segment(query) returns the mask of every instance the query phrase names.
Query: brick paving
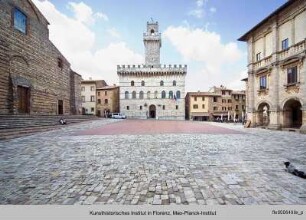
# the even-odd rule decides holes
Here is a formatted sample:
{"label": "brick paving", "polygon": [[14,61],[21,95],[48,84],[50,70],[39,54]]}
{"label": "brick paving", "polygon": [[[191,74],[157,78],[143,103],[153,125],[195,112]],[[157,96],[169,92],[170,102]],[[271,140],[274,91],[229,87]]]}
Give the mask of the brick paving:
{"label": "brick paving", "polygon": [[268,204],[306,204],[306,180],[292,175],[284,171],[283,161],[289,160],[306,171],[306,135],[295,133],[275,131],[260,129],[244,129],[241,125],[197,122],[144,121],[138,120],[99,120],[65,127],[59,130],[41,133],[26,137],[0,142],[0,204],[114,204],[133,205],[152,204],[157,205],[180,204],[218,205],[237,204],[241,205]]}

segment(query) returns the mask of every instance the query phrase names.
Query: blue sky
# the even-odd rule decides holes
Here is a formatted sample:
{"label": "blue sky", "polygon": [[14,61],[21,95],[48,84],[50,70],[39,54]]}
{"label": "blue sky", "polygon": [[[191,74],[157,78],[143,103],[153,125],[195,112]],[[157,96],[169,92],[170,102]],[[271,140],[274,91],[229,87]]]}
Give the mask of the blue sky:
{"label": "blue sky", "polygon": [[233,89],[243,89],[244,85],[240,80],[246,73],[246,43],[236,41],[242,35],[287,1],[285,0],[81,0],[33,0],[38,7],[50,22],[50,38],[68,59],[71,63],[73,69],[80,73],[85,80],[91,77],[95,79],[105,79],[108,84],[118,83],[118,78],[116,74],[116,64],[136,64],[143,63],[144,55],[144,49],[142,35],[146,28],[146,22],[152,18],[159,22],[163,40],[161,51],[161,64],[188,64],[188,70],[186,81],[186,91],[208,90],[212,86],[221,84]]}

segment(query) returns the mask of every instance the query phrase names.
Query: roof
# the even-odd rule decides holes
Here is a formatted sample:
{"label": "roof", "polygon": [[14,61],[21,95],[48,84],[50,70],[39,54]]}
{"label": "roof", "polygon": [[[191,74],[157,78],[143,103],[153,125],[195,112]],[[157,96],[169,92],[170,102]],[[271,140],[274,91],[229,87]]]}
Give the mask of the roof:
{"label": "roof", "polygon": [[107,86],[107,83],[103,80],[82,80],[81,83],[83,84],[87,83],[85,84],[96,84],[101,87]]}
{"label": "roof", "polygon": [[274,16],[278,14],[286,8],[293,4],[294,3],[298,1],[301,1],[299,0],[290,0],[288,1],[273,12],[259,23],[246,33],[241,37],[237,40],[240,41],[247,41],[248,36],[249,34],[257,29],[265,23]]}
{"label": "roof", "polygon": [[232,94],[235,94],[233,95],[238,94],[241,95],[239,94],[245,95],[245,91],[244,90],[242,91],[233,91]]}
{"label": "roof", "polygon": [[240,81],[248,81],[248,77],[244,78]]}
{"label": "roof", "polygon": [[188,92],[187,95],[192,96],[220,96],[222,95],[214,93],[208,92]]}
{"label": "roof", "polygon": [[120,87],[118,86],[105,86],[103,87],[95,89],[98,90],[105,90],[116,89]]}

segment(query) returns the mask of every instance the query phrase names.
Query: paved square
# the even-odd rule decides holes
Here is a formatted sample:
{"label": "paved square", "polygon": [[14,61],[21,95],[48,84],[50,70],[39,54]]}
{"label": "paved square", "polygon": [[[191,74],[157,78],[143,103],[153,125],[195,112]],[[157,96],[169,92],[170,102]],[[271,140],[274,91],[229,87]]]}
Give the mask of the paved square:
{"label": "paved square", "polygon": [[[292,175],[284,171],[283,161],[289,160],[302,168],[306,169],[306,135],[295,133],[272,131],[260,129],[245,129],[240,125],[197,122],[180,122],[125,120],[121,121],[108,119],[90,122],[64,127],[59,130],[41,133],[0,143],[0,204],[162,204],[198,204],[202,205],[227,204],[306,204],[306,180]],[[190,132],[193,128],[195,133]]]}

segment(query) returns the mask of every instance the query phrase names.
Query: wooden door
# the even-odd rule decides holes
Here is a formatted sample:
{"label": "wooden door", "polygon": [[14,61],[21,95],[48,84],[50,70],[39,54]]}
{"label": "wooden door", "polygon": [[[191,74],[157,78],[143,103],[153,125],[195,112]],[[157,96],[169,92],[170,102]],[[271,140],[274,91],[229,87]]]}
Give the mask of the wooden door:
{"label": "wooden door", "polygon": [[63,100],[58,100],[58,113],[59,115],[63,115]]}
{"label": "wooden door", "polygon": [[17,87],[18,99],[18,113],[21,113],[26,114],[30,113],[30,93],[29,88],[20,86]]}

